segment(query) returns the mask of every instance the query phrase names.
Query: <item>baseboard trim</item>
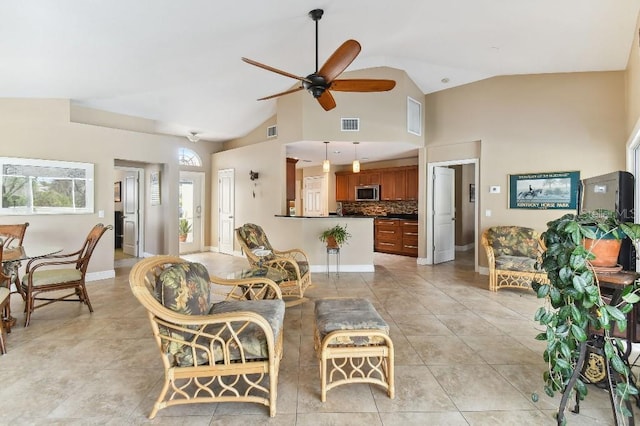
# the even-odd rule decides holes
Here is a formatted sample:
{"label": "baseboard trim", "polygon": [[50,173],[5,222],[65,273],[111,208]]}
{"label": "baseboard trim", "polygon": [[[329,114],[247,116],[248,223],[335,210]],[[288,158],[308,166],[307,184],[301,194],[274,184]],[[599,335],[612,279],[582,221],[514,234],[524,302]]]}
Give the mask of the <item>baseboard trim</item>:
{"label": "baseboard trim", "polygon": [[[375,268],[373,264],[369,265],[365,264],[359,265],[340,265],[340,272],[374,272]],[[310,265],[310,269],[312,273],[327,273],[327,264],[321,265]],[[337,272],[335,263],[334,264],[329,265],[329,272]]]}
{"label": "baseboard trim", "polygon": [[95,281],[112,278],[116,277],[115,276],[115,269],[111,269],[111,270],[95,272],[87,273],[85,277],[85,282]]}
{"label": "baseboard trim", "polygon": [[483,267],[479,266],[478,269],[478,273],[481,275],[489,275],[489,268],[487,267]]}
{"label": "baseboard trim", "polygon": [[465,245],[459,246],[455,246],[455,251],[465,251],[472,250],[474,247],[474,243],[470,243]]}

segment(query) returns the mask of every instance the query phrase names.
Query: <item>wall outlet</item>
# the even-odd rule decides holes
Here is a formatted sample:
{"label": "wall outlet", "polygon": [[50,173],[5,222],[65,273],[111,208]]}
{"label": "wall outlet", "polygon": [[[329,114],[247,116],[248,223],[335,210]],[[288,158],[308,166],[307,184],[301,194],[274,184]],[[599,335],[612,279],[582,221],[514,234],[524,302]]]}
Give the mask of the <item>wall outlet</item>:
{"label": "wall outlet", "polygon": [[501,191],[501,190],[500,186],[490,186],[490,193],[500,193]]}

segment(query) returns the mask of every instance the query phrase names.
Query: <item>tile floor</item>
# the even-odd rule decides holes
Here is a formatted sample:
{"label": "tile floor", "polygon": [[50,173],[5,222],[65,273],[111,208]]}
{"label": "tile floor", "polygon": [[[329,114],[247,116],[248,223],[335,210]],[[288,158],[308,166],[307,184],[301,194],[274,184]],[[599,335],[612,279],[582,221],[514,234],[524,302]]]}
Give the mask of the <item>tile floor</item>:
{"label": "tile floor", "polygon": [[[369,298],[389,324],[396,351],[396,399],[390,400],[381,388],[364,384],[343,386],[329,391],[326,403],[320,403],[317,363],[313,351],[312,326],[313,301],[286,310],[285,349],[280,371],[277,416],[269,419],[267,408],[254,404],[227,403],[172,407],[161,411],[152,422],[146,418],[160,390],[162,370],[145,312],[131,294],[127,283],[129,267],[117,267],[117,278],[88,283],[88,289],[95,311],[89,315],[87,308],[75,303],[57,303],[34,312],[30,328],[23,328],[22,300],[15,294],[11,303],[19,322],[8,337],[8,354],[0,357],[0,424],[106,424],[237,425],[253,424],[306,425],[553,425],[559,398],[549,398],[542,392],[542,344],[533,338],[538,332],[532,318],[539,302],[533,293],[508,289],[495,293],[488,292],[488,277],[474,273],[470,254],[459,254],[456,261],[436,266],[418,266],[413,258],[376,254],[374,273],[313,274],[314,287],[307,292],[311,299],[327,296],[355,296]],[[569,425],[612,424],[612,418],[607,393],[592,386],[579,414],[567,413]],[[210,253],[184,256],[205,264],[213,274],[221,275],[245,266],[245,259]],[[539,401],[534,403],[530,395],[539,394]]]}

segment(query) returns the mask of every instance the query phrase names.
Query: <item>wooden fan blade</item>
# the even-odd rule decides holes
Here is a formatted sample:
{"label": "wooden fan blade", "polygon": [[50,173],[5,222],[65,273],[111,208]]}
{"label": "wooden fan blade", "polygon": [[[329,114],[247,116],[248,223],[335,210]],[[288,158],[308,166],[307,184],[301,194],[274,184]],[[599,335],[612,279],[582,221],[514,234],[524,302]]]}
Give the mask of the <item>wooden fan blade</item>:
{"label": "wooden fan blade", "polygon": [[318,72],[318,74],[324,78],[327,83],[330,83],[344,71],[353,61],[361,51],[361,45],[355,40],[350,39],[344,42],[328,59]]}
{"label": "wooden fan blade", "polygon": [[275,94],[257,99],[258,100],[266,100],[270,99],[284,95],[296,92],[303,89],[303,87],[302,86],[293,89]]}
{"label": "wooden fan blade", "polygon": [[295,79],[299,80],[304,82],[311,83],[311,81],[304,77],[294,75],[285,71],[280,70],[264,64],[258,62],[244,57],[242,57],[242,60],[247,63],[264,69],[275,73]]}
{"label": "wooden fan blade", "polygon": [[336,107],[336,103],[335,100],[331,94],[328,90],[325,90],[320,97],[316,98],[325,111],[328,111]]}
{"label": "wooden fan blade", "polygon": [[394,88],[396,84],[395,80],[375,79],[341,79],[333,81],[330,87],[331,90],[347,92],[375,92],[388,91]]}

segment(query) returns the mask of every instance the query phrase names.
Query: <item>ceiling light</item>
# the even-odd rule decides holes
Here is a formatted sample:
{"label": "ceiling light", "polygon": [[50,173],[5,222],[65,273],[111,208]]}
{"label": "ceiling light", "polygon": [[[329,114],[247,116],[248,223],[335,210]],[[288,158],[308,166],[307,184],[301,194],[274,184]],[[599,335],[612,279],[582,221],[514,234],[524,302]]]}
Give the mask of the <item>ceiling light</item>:
{"label": "ceiling light", "polygon": [[322,164],[322,168],[324,173],[328,173],[330,170],[330,163],[328,159],[328,146],[329,142],[327,141],[324,142],[325,146],[325,159]]}
{"label": "ceiling light", "polygon": [[354,156],[355,158],[352,164],[352,169],[353,173],[359,173],[360,171],[360,162],[358,161],[357,150],[357,145],[360,143],[358,142],[353,142],[354,146]]}
{"label": "ceiling light", "polygon": [[189,135],[187,136],[188,140],[194,143],[198,142],[200,139],[200,137],[196,131],[191,131]]}
{"label": "ceiling light", "polygon": [[449,82],[450,80],[449,78],[445,77],[446,78],[442,78],[441,81],[441,82],[445,84]]}

